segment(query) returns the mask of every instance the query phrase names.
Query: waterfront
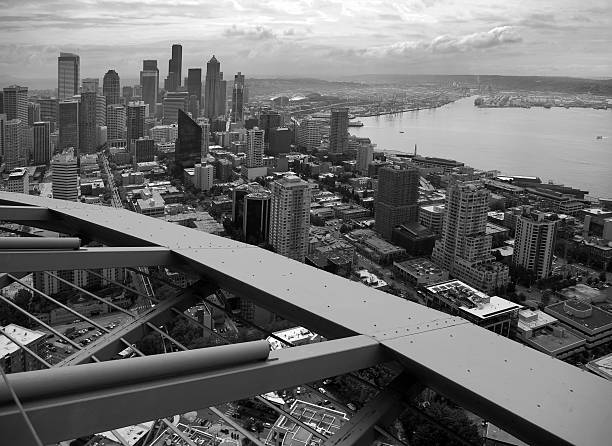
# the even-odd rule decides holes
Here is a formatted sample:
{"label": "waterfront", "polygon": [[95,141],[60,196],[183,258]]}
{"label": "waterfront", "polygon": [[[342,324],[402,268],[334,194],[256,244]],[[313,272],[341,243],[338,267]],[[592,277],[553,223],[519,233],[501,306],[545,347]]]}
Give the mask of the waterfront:
{"label": "waterfront", "polygon": [[[497,169],[506,174],[539,176],[543,181],[552,181],[589,190],[591,197],[612,197],[612,111],[580,108],[529,108],[478,108],[473,105],[474,97],[468,97],[439,108],[370,117],[360,117],[363,127],[349,129],[350,133],[358,136],[371,138],[378,151],[393,150],[412,153],[416,144],[420,155],[452,158],[480,169]],[[595,139],[601,135],[604,139]]]}

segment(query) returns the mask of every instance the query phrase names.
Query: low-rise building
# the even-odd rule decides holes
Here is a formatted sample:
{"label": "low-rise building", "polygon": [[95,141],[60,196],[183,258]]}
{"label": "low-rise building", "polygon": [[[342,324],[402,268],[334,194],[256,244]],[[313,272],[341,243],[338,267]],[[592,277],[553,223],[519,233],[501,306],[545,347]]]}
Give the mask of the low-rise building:
{"label": "low-rise building", "polygon": [[593,360],[587,363],[586,367],[591,371],[604,378],[612,381],[612,353]]}
{"label": "low-rise building", "polygon": [[448,280],[448,271],[442,269],[429,260],[424,258],[416,258],[400,262],[394,262],[393,265],[396,274],[409,283],[417,287],[424,286],[428,286]]}
{"label": "low-rise building", "polygon": [[4,327],[0,327],[0,360],[3,368],[6,373],[13,373],[41,369],[43,365],[38,361],[12,340],[13,339],[34,352],[39,355],[43,349],[43,344],[47,334],[39,331],[28,329],[15,324],[9,324]]}
{"label": "low-rise building", "polygon": [[152,190],[148,190],[142,193],[142,198],[137,199],[135,205],[135,211],[144,215],[155,217],[163,217],[165,208],[165,202],[161,195],[158,191]]}
{"label": "low-rise building", "polygon": [[453,280],[427,287],[425,292],[427,306],[444,311],[450,314],[460,316],[478,325],[488,329],[503,336],[510,337],[515,333],[518,320],[518,311],[523,307],[519,305],[497,296],[490,296],[458,280]]}
{"label": "low-rise building", "polygon": [[424,226],[430,229],[435,235],[440,235],[442,231],[443,222],[445,210],[445,206],[442,204],[440,205],[435,205],[421,206],[419,210],[419,223]]}
{"label": "low-rise building", "polygon": [[530,346],[551,356],[561,359],[566,359],[584,351],[586,347],[586,338],[581,334],[559,323],[558,319],[539,310],[523,309],[519,311],[519,316],[517,328],[517,339]]}
{"label": "low-rise building", "polygon": [[565,301],[556,303],[545,308],[545,312],[560,320],[560,321],[573,328],[586,337],[586,348],[591,349],[612,341],[612,314],[588,303],[575,299]]}
{"label": "low-rise building", "polygon": [[6,189],[9,192],[28,194],[29,192],[29,176],[27,168],[15,168],[10,172],[7,180]]}

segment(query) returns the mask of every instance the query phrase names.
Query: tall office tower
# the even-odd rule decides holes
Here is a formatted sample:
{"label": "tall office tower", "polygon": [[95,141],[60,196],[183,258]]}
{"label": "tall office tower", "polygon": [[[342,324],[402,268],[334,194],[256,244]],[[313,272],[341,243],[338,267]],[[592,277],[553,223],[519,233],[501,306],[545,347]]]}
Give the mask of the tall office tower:
{"label": "tall office tower", "polygon": [[244,97],[245,77],[240,71],[234,77],[234,81],[232,93],[232,109],[231,122],[243,122],[244,101]]}
{"label": "tall office tower", "polygon": [[41,98],[37,101],[40,105],[40,121],[49,121],[53,132],[55,130],[55,126],[58,120],[58,101],[54,96],[49,98]]}
{"label": "tall office tower", "polygon": [[102,95],[96,95],[96,125],[99,127],[106,126],[106,97]]}
{"label": "tall office tower", "polygon": [[122,98],[126,101],[124,102],[129,102],[129,101],[134,95],[134,87],[130,86],[126,86],[122,87]]}
{"label": "tall office tower", "polygon": [[525,270],[533,272],[538,279],[544,279],[550,277],[552,270],[553,255],[556,235],[559,220],[551,218],[550,214],[536,211],[535,210],[518,217],[516,224],[514,251],[512,260],[514,265],[524,268]]}
{"label": "tall office tower", "polygon": [[381,169],[379,176],[375,215],[376,229],[383,238],[390,240],[392,235],[393,228],[401,224],[409,222],[416,222],[418,218],[418,206],[419,190],[418,190],[420,178],[418,169],[413,168],[403,169],[397,169],[389,167]]}
{"label": "tall office tower", "polygon": [[3,159],[6,164],[7,171],[9,171],[17,167],[25,166],[25,156],[23,146],[23,133],[25,130],[24,124],[18,119],[14,119],[12,120],[8,120],[5,125],[5,136],[4,155]]}
{"label": "tall office tower", "polygon": [[51,161],[52,183],[52,193],[54,199],[61,199],[71,201],[78,201],[78,176],[77,157],[71,147],[60,154],[55,155]]}
{"label": "tall office tower", "polygon": [[97,94],[93,92],[86,92],[81,94],[81,99],[79,109],[79,134],[78,155],[89,154],[95,153],[97,148],[96,122]]}
{"label": "tall office tower", "polygon": [[182,46],[178,44],[174,44],[172,47],[172,57],[169,61],[168,76],[165,83],[165,87],[166,91],[176,91],[181,85],[182,59]]}
{"label": "tall office tower", "polygon": [[149,107],[149,116],[155,116],[158,99],[159,83],[159,71],[157,67],[157,60],[143,60],[143,69],[140,73],[140,84],[142,88],[142,99]]}
{"label": "tall office tower", "polygon": [[187,85],[187,90],[190,96],[195,95],[200,103],[202,100],[202,72],[201,68],[188,68]]}
{"label": "tall office tower", "polygon": [[4,95],[3,91],[0,91],[0,114],[4,114],[4,102],[3,104],[4,99]]}
{"label": "tall office tower", "polygon": [[36,122],[40,121],[40,104],[38,103],[32,103],[30,102],[26,105],[28,105],[28,126],[33,126],[35,121]]}
{"label": "tall office tower", "polygon": [[260,129],[265,131],[265,143],[269,143],[269,134],[271,129],[276,128],[281,126],[281,116],[278,112],[270,110],[265,110],[260,113],[259,117],[258,126]]}
{"label": "tall office tower", "polygon": [[103,78],[103,95],[106,99],[106,105],[121,104],[121,95],[120,78],[118,74],[115,70],[108,70]]}
{"label": "tall office tower", "polygon": [[372,144],[366,144],[360,144],[357,154],[357,168],[359,172],[363,175],[367,175],[368,169],[369,164],[373,161],[373,152],[374,148]]}
{"label": "tall office tower", "polygon": [[61,101],[71,98],[79,93],[80,71],[80,57],[75,54],[61,52],[58,58],[58,100]]}
{"label": "tall office tower", "polygon": [[5,150],[6,144],[6,125],[7,121],[6,114],[2,113],[0,113],[0,158],[4,157]]}
{"label": "tall office tower", "polygon": [[23,125],[27,126],[28,120],[28,103],[27,98],[28,92],[28,88],[14,85],[12,86],[3,88],[3,113],[7,115],[7,120],[19,119]]}
{"label": "tall office tower", "polygon": [[220,103],[225,95],[221,95],[222,83],[222,75],[220,71],[220,64],[214,54],[207,64],[207,68],[205,80],[205,111],[204,115],[212,121],[215,118],[225,112],[225,105]]}
{"label": "tall office tower", "polygon": [[491,254],[492,237],[486,234],[486,230],[489,196],[489,191],[483,187],[479,181],[450,184],[448,188],[444,219],[441,238],[436,241],[432,255],[432,260],[441,267],[449,271],[452,276],[466,283],[487,293],[493,293],[498,289],[506,286],[509,280],[509,270],[507,266],[496,262]]}
{"label": "tall office tower", "polygon": [[131,150],[134,140],[145,136],[145,125],[146,103],[142,101],[128,103],[126,114],[127,140],[128,148]]}
{"label": "tall office tower", "polygon": [[227,107],[227,81],[223,79],[223,71],[220,74],[220,79],[219,83],[220,85],[218,93],[219,93],[219,98],[217,102],[219,107],[218,111],[217,116],[225,116]]}
{"label": "tall office tower", "polygon": [[288,175],[272,183],[271,188],[272,194],[270,228],[269,241],[278,254],[303,262],[308,250],[308,237],[310,222],[310,206],[311,202],[309,184],[298,177],[293,175]]}
{"label": "tall office tower", "polygon": [[248,243],[257,245],[265,243],[269,240],[271,205],[271,195],[269,191],[252,192],[245,196],[244,201],[243,221],[242,226],[244,240]]}
{"label": "tall office tower", "polygon": [[81,93],[88,92],[92,92],[98,94],[99,94],[99,79],[97,78],[84,78],[82,81]]}
{"label": "tall office tower", "polygon": [[201,117],[197,119],[197,123],[201,129],[201,148],[200,155],[201,163],[204,163],[207,157],[209,151],[210,131],[210,125],[208,122],[207,118]]}
{"label": "tall office tower", "polygon": [[163,100],[163,116],[162,123],[165,125],[176,123],[178,122],[178,109],[187,111],[189,107],[189,93],[185,91],[176,92],[167,92]]}
{"label": "tall office tower", "polygon": [[345,108],[332,108],[331,113],[329,142],[330,140],[329,151],[332,153],[344,153],[348,148],[348,108],[344,107]]}
{"label": "tall office tower", "polygon": [[265,132],[256,127],[250,130],[247,130],[247,168],[263,167],[264,144]]}
{"label": "tall office tower", "polygon": [[266,153],[273,155],[277,155],[283,153],[289,153],[292,137],[292,131],[285,127],[278,127],[270,129],[269,142],[268,149]]}
{"label": "tall office tower", "polygon": [[183,110],[178,109],[178,137],[175,143],[175,160],[176,164],[185,167],[193,167],[195,163],[200,161],[202,150],[202,127],[195,121],[186,114]]}
{"label": "tall office tower", "polygon": [[116,140],[126,140],[126,124],[127,118],[126,113],[126,109],[123,105],[115,104],[107,106],[107,140],[110,142]]}
{"label": "tall office tower", "polygon": [[318,119],[306,118],[299,123],[297,130],[297,141],[299,146],[302,147],[309,152],[317,148],[321,145],[322,137],[322,129],[324,125],[324,122]]}
{"label": "tall office tower", "polygon": [[79,132],[79,100],[66,100],[59,103],[58,114],[59,140],[58,148],[62,150],[71,147],[75,148],[78,156]]}
{"label": "tall office tower", "polygon": [[51,156],[50,131],[50,122],[45,121],[34,122],[33,131],[33,158],[34,164],[49,164]]}

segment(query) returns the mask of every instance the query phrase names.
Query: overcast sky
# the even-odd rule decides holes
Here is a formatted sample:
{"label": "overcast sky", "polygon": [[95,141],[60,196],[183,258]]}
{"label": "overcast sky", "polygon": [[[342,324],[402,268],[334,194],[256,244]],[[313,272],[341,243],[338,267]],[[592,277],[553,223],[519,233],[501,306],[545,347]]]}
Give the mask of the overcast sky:
{"label": "overcast sky", "polygon": [[359,0],[135,0],[0,0],[0,74],[3,79],[56,79],[58,51],[76,51],[81,57],[81,77],[102,77],[106,69],[113,68],[125,79],[136,79],[144,59],[159,59],[160,77],[166,77],[171,43],[183,44],[183,70],[189,67],[205,67],[205,61],[215,54],[227,75],[240,70],[250,76],[296,75],[327,78],[345,75],[378,73],[425,74],[484,74],[563,75],[591,77],[612,77],[612,0],[399,0],[395,1]]}

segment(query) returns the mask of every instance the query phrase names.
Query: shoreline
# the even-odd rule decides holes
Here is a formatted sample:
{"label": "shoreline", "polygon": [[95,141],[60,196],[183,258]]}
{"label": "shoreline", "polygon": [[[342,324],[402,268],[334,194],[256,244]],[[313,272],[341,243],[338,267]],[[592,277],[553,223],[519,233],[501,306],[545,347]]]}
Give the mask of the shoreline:
{"label": "shoreline", "polygon": [[418,111],[423,110],[427,110],[439,108],[454,102],[457,100],[454,100],[438,106],[422,107],[412,108],[408,108],[395,111],[366,114],[354,114],[354,118],[359,118],[372,117],[388,115],[399,114],[407,112]]}

